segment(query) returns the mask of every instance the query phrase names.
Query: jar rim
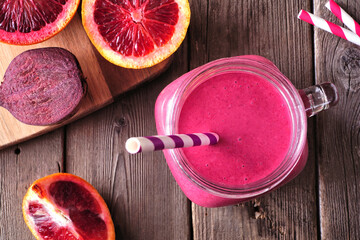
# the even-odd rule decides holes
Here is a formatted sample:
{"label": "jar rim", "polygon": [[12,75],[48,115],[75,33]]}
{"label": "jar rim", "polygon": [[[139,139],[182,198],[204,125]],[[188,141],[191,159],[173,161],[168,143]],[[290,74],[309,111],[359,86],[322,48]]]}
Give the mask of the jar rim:
{"label": "jar rim", "polygon": [[176,134],[178,127],[178,120],[186,94],[188,94],[200,84],[208,79],[203,79],[212,74],[216,74],[220,75],[223,71],[244,71],[251,72],[266,78],[266,80],[271,81],[287,101],[293,125],[291,145],[286,156],[280,165],[271,173],[263,178],[240,187],[228,187],[213,183],[205,179],[187,164],[186,158],[182,149],[170,149],[169,152],[176,164],[187,177],[199,187],[217,196],[229,198],[250,198],[265,193],[281,184],[296,166],[306,145],[306,135],[307,123],[304,105],[297,90],[285,76],[278,70],[274,64],[265,58],[258,56],[240,56],[238,57],[224,58],[213,61],[198,68],[188,73],[183,81],[176,90],[173,100],[173,106],[168,115],[167,121],[168,125],[167,134]]}

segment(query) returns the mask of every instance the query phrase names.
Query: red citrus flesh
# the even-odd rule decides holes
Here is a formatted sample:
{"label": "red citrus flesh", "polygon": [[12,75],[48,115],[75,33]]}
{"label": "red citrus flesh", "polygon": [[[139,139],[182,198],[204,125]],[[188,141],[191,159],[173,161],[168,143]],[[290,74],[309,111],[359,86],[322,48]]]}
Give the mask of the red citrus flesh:
{"label": "red citrus flesh", "polygon": [[59,32],[68,24],[75,13],[80,2],[80,0],[35,0],[37,1],[29,0],[0,0],[0,42],[18,45],[25,45],[37,43],[45,40],[53,36]]}
{"label": "red citrus flesh", "polygon": [[104,201],[95,189],[88,183],[84,180],[74,175],[62,173],[58,173],[39,179],[32,184],[24,198],[23,203],[23,214],[26,223],[34,235],[37,239],[58,240],[106,240],[115,239],[114,228],[109,211]]}
{"label": "red citrus flesh", "polygon": [[154,65],[169,57],[179,46],[185,37],[190,18],[190,10],[188,0],[94,0],[84,0],[82,7],[82,17],[84,27],[90,39],[101,54],[108,60],[113,63],[124,67],[133,68],[142,68]]}

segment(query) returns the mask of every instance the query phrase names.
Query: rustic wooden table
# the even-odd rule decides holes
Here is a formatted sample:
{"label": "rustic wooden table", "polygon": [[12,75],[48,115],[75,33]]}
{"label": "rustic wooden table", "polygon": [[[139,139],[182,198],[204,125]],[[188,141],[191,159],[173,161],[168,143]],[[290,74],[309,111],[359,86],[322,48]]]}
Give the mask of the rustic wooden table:
{"label": "rustic wooden table", "polygon": [[[0,240],[18,240],[33,239],[22,218],[21,203],[27,188],[35,179],[59,171],[73,173],[87,180],[101,193],[108,205],[115,224],[117,239],[311,239],[360,239],[360,233],[360,174],[359,100],[360,78],[360,48],[346,41],[317,29],[296,19],[300,9],[308,10],[336,23],[341,23],[324,7],[326,0],[295,0],[277,1],[255,0],[190,0],[192,16],[187,37],[179,50],[175,53],[173,62],[167,71],[157,78],[124,95],[113,104],[91,115],[43,136],[0,151]],[[156,134],[153,109],[157,95],[169,83],[187,71],[215,59],[242,54],[259,54],[273,61],[286,76],[299,88],[326,81],[334,82],[339,89],[340,99],[338,106],[309,120],[308,136],[310,153],[305,170],[294,180],[272,193],[253,201],[239,205],[214,209],[206,209],[193,204],[185,197],[171,175],[162,153],[158,152],[130,156],[124,149],[124,143],[129,136]],[[360,1],[337,0],[340,5],[359,20]]]}

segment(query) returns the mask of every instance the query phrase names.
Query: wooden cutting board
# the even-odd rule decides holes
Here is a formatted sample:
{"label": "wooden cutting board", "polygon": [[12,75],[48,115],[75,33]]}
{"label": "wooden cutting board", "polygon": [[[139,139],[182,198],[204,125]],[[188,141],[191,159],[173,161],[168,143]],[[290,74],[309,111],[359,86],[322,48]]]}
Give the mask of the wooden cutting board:
{"label": "wooden cutting board", "polygon": [[153,67],[139,70],[127,69],[116,66],[110,63],[103,58],[92,45],[85,32],[82,26],[80,17],[77,13],[69,25],[62,31],[54,37],[42,43],[28,46],[16,46],[0,43],[0,83],[9,64],[14,57],[26,50],[37,48],[50,47],[61,47],[67,49],[77,57],[87,81],[88,86],[88,90],[87,94],[80,103],[80,109],[73,117],[59,124],[48,126],[35,126],[24,124],[17,120],[5,109],[0,106],[0,149],[20,142],[50,131],[73,121],[105,106],[113,102],[115,97],[140,83],[156,76],[166,69],[171,60],[169,59]]}

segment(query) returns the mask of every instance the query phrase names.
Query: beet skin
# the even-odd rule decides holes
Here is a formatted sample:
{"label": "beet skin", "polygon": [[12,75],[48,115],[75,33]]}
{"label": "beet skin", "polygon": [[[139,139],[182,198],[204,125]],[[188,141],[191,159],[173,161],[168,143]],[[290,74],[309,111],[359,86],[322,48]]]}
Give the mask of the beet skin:
{"label": "beet skin", "polygon": [[85,92],[84,86],[86,86],[79,64],[75,56],[64,48],[46,48],[29,50],[22,53],[13,59],[6,71],[3,82],[0,86],[0,105],[7,109],[12,115],[20,121],[32,125],[47,125],[57,123],[73,114],[76,110],[79,103]]}

